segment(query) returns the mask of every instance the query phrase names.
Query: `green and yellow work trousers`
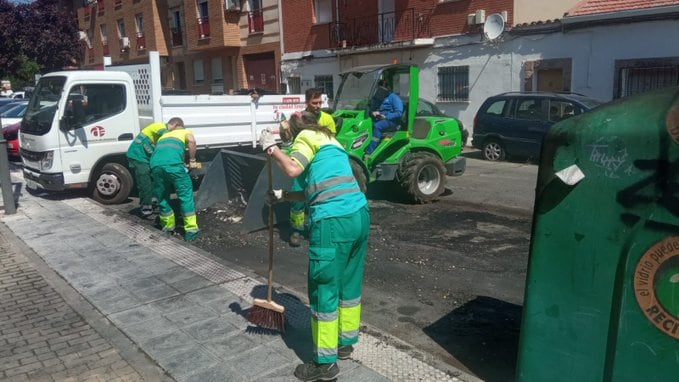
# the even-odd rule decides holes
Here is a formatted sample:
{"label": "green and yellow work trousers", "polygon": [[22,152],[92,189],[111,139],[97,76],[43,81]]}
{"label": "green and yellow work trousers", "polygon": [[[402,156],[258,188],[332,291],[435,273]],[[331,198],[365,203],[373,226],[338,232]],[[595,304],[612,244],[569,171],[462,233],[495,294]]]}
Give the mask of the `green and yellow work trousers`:
{"label": "green and yellow work trousers", "polygon": [[140,206],[151,206],[154,193],[154,186],[150,167],[148,162],[145,162],[130,158],[128,158],[128,162],[130,169],[134,172],[135,180],[139,195],[139,202]]}
{"label": "green and yellow work trousers", "polygon": [[361,313],[361,302],[362,284],[370,225],[369,208],[365,206],[358,211],[347,216],[326,218],[310,224],[310,234],[308,286],[311,314],[311,325],[314,348],[314,361],[318,363],[334,363],[337,359],[338,345],[352,345],[358,341]]}
{"label": "green and yellow work trousers", "polygon": [[184,223],[185,237],[190,237],[199,231],[197,223],[193,193],[193,186],[191,178],[183,164],[174,164],[172,165],[163,165],[152,168],[152,174],[155,179],[155,194],[159,201],[160,214],[159,219],[163,231],[171,231],[175,229],[175,219],[174,212],[169,202],[173,187],[179,200]]}

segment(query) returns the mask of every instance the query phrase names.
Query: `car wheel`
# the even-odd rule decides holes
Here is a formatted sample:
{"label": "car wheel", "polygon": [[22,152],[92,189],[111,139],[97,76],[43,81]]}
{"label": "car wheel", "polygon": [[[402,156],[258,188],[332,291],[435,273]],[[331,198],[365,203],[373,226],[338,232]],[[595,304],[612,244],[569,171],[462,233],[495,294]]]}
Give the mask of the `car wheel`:
{"label": "car wheel", "polygon": [[399,178],[402,188],[418,203],[428,203],[433,201],[441,195],[445,190],[446,180],[445,175],[446,173],[444,165],[440,158],[429,153],[421,152],[414,153],[405,159],[399,171]]}
{"label": "car wheel", "polygon": [[128,169],[124,166],[118,163],[107,163],[101,169],[94,178],[94,182],[92,186],[92,198],[96,201],[106,205],[119,204],[127,200],[133,185],[133,179]]}
{"label": "car wheel", "polygon": [[506,151],[502,143],[498,140],[493,139],[486,141],[482,149],[484,158],[490,161],[503,161],[506,157]]}
{"label": "car wheel", "polygon": [[350,160],[351,169],[356,180],[362,193],[366,194],[367,188],[367,176],[363,170],[362,166],[355,161],[354,160]]}

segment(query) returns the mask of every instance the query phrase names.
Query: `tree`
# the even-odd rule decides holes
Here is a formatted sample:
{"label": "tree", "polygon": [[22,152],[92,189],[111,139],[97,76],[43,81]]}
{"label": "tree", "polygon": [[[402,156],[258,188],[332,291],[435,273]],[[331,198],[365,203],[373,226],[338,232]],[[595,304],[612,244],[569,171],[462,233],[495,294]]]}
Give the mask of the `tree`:
{"label": "tree", "polygon": [[12,80],[15,88],[24,85],[32,85],[35,74],[58,70],[66,66],[73,65],[73,61],[80,62],[82,54],[82,47],[79,40],[77,20],[69,9],[52,0],[39,0],[24,4],[12,4],[6,0],[0,0],[0,21],[4,27],[0,29],[0,78]]}

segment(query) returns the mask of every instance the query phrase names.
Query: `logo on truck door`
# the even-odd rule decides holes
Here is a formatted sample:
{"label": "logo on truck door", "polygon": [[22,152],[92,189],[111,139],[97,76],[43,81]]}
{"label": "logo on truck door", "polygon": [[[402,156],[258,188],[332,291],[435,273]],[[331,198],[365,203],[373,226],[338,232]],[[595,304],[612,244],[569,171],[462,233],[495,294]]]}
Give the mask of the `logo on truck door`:
{"label": "logo on truck door", "polygon": [[679,236],[673,236],[660,241],[647,250],[638,263],[634,275],[634,291],[640,307],[652,324],[669,336],[679,339]]}
{"label": "logo on truck door", "polygon": [[105,134],[105,129],[101,126],[93,126],[90,131],[93,136],[96,137],[103,137]]}

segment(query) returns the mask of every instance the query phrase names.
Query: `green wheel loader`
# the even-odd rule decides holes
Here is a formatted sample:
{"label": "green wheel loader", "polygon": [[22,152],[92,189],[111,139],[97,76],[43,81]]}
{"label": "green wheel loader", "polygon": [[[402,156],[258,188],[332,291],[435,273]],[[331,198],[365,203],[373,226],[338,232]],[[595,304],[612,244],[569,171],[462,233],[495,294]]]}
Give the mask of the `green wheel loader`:
{"label": "green wheel loader", "polygon": [[[341,83],[335,98],[332,112],[337,124],[337,138],[349,154],[354,173],[361,187],[365,191],[369,182],[378,181],[395,181],[416,203],[427,203],[433,201],[445,191],[446,175],[459,176],[465,172],[465,158],[460,156],[462,148],[462,125],[456,118],[426,113],[419,107],[419,68],[413,65],[396,64],[356,67],[341,74]],[[400,124],[395,131],[386,132],[376,149],[366,159],[365,152],[372,139],[374,119],[371,112],[377,109],[386,95],[377,84],[382,79],[403,100],[404,110]]]}

